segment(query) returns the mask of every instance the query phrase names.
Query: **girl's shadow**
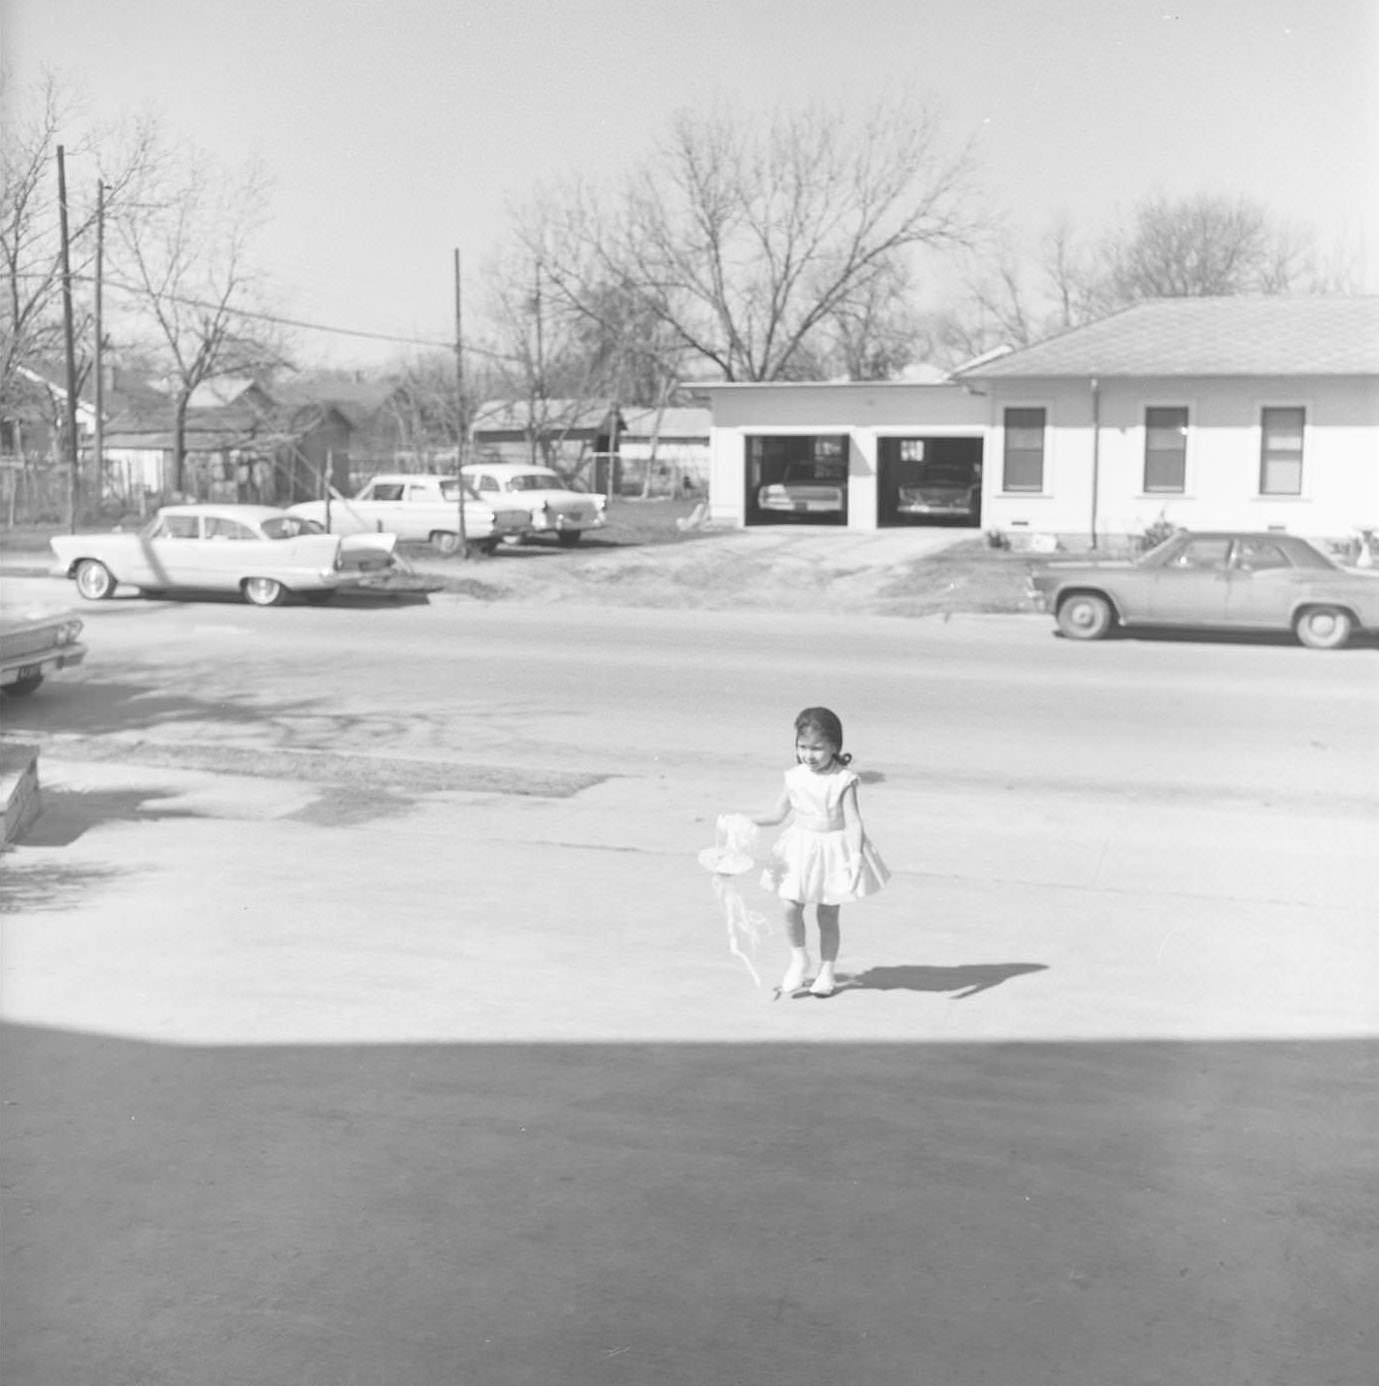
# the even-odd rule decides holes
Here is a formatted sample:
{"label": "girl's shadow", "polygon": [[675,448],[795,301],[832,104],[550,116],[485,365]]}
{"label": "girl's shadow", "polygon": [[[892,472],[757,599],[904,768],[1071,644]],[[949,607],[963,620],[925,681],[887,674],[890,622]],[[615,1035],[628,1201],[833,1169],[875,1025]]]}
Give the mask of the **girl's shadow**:
{"label": "girl's shadow", "polygon": [[851,989],[908,990],[927,992],[954,992],[953,999],[965,999],[1017,976],[1047,970],[1047,965],[1034,963],[994,963],[951,966],[905,965],[874,967],[859,973],[840,977],[838,993]]}

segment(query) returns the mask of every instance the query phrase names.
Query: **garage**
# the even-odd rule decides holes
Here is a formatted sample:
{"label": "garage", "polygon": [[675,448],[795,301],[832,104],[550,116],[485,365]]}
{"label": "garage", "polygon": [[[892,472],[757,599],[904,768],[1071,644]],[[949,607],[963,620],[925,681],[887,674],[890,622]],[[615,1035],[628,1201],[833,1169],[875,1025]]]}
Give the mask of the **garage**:
{"label": "garage", "polygon": [[987,398],[950,382],[711,382],[693,387],[710,408],[709,523],[751,527],[805,525],[857,530],[907,526],[978,524],[982,513],[984,441],[990,428]]}
{"label": "garage", "polygon": [[882,437],[877,440],[877,523],[879,527],[915,525],[980,526],[982,506],[983,439],[979,437],[919,436],[911,437]]}

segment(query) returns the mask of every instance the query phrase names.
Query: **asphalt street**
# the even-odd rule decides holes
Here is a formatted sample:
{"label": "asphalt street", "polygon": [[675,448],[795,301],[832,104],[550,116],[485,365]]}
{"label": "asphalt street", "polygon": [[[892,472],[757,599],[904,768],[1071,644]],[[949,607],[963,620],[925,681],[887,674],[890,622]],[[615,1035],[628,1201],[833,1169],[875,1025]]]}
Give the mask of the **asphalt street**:
{"label": "asphalt street", "polygon": [[[6,1383],[781,1383],[820,1375],[855,1383],[1221,1383],[1368,1383],[1379,1351],[1373,1183],[1379,962],[1372,889],[1379,808],[1379,650],[1316,654],[1280,641],[1145,638],[1076,646],[1038,617],[955,617],[950,622],[495,604],[445,597],[311,609],[129,599],[87,608],[88,663],[6,710],[6,733],[41,745],[46,814],[4,864]],[[792,713],[812,701],[838,708],[863,781],[863,811],[895,874],[883,895],[843,911],[842,991],[830,1001],[771,999],[784,948],[771,903],[747,874],[734,917],[696,860],[719,812],[769,802],[790,759]]]}

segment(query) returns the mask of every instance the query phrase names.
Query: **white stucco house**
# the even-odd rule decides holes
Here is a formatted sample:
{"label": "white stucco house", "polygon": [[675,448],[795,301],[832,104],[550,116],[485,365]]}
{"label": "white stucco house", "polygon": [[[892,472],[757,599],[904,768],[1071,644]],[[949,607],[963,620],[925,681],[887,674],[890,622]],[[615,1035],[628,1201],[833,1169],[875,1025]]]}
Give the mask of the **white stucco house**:
{"label": "white stucco house", "polygon": [[979,466],[981,528],[1011,535],[1040,533],[1074,542],[1140,533],[1160,519],[1186,527],[1268,528],[1338,539],[1379,525],[1379,296],[1175,298],[1150,301],[1020,350],[994,355],[958,369],[945,384],[714,385],[703,387],[712,407],[710,520],[735,525],[787,522],[797,518],[753,505],[760,486],[780,472],[783,456],[832,455],[846,459],[847,507],[834,521],[857,529],[925,521],[897,514],[892,499],[907,458],[965,458]]}

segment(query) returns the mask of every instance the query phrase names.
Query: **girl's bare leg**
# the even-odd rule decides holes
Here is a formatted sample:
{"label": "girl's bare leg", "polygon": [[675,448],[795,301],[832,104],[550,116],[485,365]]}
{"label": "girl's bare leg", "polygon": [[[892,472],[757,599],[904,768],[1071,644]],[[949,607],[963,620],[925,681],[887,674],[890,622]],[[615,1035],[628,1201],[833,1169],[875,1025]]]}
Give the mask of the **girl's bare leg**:
{"label": "girl's bare leg", "polygon": [[817,919],[819,932],[821,965],[819,973],[810,990],[819,995],[830,995],[836,990],[835,965],[840,946],[840,906],[820,904],[817,908]]}
{"label": "girl's bare leg", "polygon": [[791,948],[790,962],[780,985],[781,991],[787,992],[797,990],[802,984],[809,966],[805,943],[805,926],[803,905],[799,902],[787,901],[785,905],[784,918],[788,938]]}

